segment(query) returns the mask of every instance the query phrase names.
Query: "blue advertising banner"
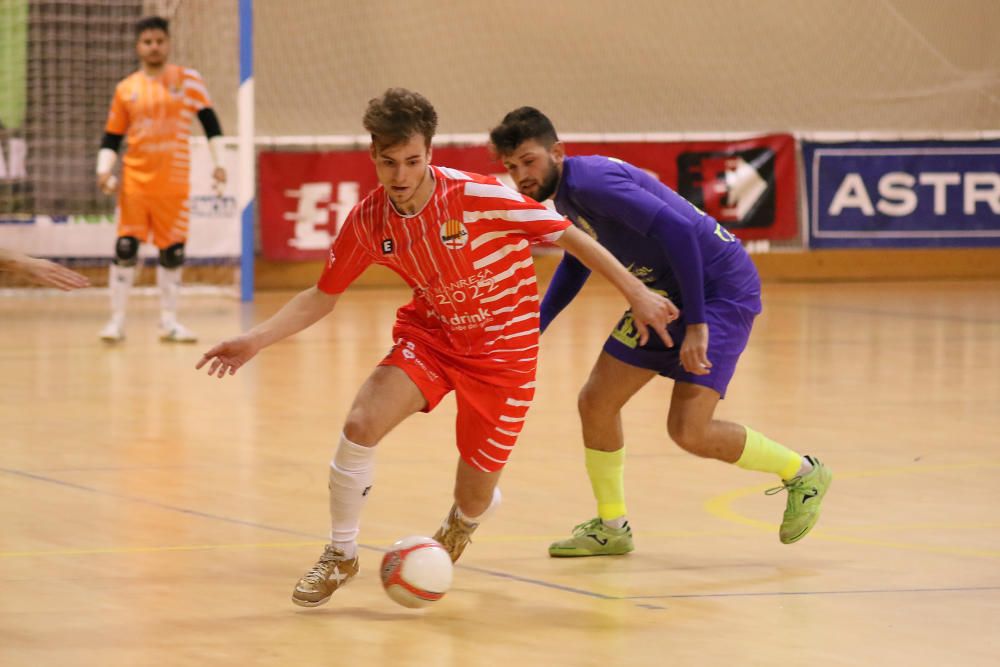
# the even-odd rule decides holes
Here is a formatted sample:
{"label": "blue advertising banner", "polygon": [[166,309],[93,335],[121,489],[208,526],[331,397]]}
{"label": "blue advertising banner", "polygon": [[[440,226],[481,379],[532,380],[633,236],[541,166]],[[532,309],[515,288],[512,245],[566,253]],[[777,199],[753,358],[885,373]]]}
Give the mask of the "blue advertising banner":
{"label": "blue advertising banner", "polygon": [[1000,246],[1000,141],[921,141],[822,143],[802,141],[809,228],[809,243],[811,248]]}

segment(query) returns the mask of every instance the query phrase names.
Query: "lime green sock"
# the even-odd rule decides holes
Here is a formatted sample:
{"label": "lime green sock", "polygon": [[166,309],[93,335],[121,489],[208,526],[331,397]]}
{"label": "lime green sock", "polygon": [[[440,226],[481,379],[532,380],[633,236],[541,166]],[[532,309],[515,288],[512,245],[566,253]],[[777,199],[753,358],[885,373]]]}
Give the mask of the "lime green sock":
{"label": "lime green sock", "polygon": [[609,452],[585,448],[585,464],[595,497],[597,501],[599,517],[603,520],[609,520],[624,516],[627,512],[624,497],[624,483],[623,476],[625,447],[617,451]]}
{"label": "lime green sock", "polygon": [[786,447],[745,426],[746,440],[743,452],[739,459],[735,462],[736,466],[746,469],[777,474],[785,481],[795,476],[802,464],[802,456]]}

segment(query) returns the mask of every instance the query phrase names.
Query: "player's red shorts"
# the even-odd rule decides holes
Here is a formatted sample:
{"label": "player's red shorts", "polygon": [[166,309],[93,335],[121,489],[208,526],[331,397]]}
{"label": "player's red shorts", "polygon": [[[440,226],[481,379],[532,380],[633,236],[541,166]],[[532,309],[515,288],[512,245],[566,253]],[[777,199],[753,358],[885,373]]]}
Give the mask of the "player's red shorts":
{"label": "player's red shorts", "polygon": [[151,233],[155,245],[162,250],[178,243],[185,243],[188,235],[189,221],[189,204],[187,196],[164,196],[152,197],[140,194],[122,193],[118,199],[118,237],[129,236],[137,238],[141,242],[148,241]]}
{"label": "player's red shorts", "polygon": [[517,440],[535,392],[534,375],[525,378],[525,384],[520,387],[505,387],[496,385],[483,378],[455,368],[427,345],[404,338],[398,338],[396,344],[379,365],[399,367],[416,384],[427,401],[424,412],[429,412],[453,389],[456,393],[457,406],[456,439],[461,457],[470,465],[486,472],[498,471],[504,466]]}

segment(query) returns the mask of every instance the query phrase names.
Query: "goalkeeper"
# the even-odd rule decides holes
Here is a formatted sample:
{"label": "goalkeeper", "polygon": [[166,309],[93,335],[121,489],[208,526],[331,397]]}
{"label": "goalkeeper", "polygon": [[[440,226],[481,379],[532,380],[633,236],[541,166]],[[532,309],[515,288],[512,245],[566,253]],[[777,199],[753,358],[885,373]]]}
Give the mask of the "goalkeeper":
{"label": "goalkeeper", "polygon": [[140,69],[119,82],[114,93],[97,162],[97,182],[103,193],[112,194],[118,185],[112,171],[123,137],[127,132],[128,148],[123,160],[122,181],[118,196],[115,254],[110,270],[111,317],[99,337],[110,344],[124,340],[127,297],[134,282],[140,244],[151,239],[160,251],[156,273],[160,296],[160,339],[166,342],[196,342],[196,335],[177,320],[177,304],[189,222],[189,140],[192,116],[197,115],[204,129],[214,164],[213,178],[218,192],[226,181],[226,172],[220,164],[222,133],[203,81],[197,71],[167,62],[170,48],[168,22],[161,17],[153,16],[139,20],[135,27],[136,49],[141,65]]}

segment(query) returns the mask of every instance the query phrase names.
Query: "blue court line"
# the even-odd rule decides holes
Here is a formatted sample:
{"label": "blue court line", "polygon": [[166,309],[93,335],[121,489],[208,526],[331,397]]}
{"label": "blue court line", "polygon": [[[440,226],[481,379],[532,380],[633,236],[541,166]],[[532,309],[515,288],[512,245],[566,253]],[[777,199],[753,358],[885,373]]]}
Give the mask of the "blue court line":
{"label": "blue court line", "polygon": [[[250,527],[322,541],[329,538],[314,534],[272,526],[255,522],[217,515],[158,502],[138,497],[106,491],[86,485],[56,479],[22,471],[5,468],[0,468],[0,472],[97,494],[112,497],[166,510],[212,520]],[[614,597],[578,588],[553,583],[498,571],[464,565],[455,565],[458,568],[500,578],[601,599],[618,599]],[[359,548],[384,554],[387,549],[359,543]]]}
{"label": "blue court line", "polygon": [[[32,473],[0,467],[0,472],[74,489],[129,501],[165,510],[217,521],[323,541],[329,537],[306,532],[293,530],[250,521],[217,515],[149,500],[144,498],[111,492],[85,485],[56,479]],[[464,565],[456,565],[457,568],[496,577],[601,599],[618,599],[614,597],[577,588],[493,570]],[[385,548],[359,543],[359,548],[384,554]]]}
{"label": "blue court line", "polygon": [[[647,600],[726,598],[743,597],[815,596],[826,595],[917,593],[964,592],[979,592],[1000,590],[1000,586],[913,589],[869,589],[838,591],[814,591],[678,594],[626,596],[609,595],[574,587],[490,569],[467,565],[455,565],[460,569],[499,578],[602,600],[636,601]],[[119,493],[110,492],[78,483],[64,481],[14,469],[0,468],[0,472],[29,479],[124,500],[196,517],[323,541],[328,537],[240,519],[217,515]],[[359,548],[384,554],[387,549],[359,543]],[[652,604],[636,603],[640,607],[650,609],[663,609]]]}
{"label": "blue court line", "polygon": [[312,539],[324,540],[328,538],[318,537],[314,534],[262,524],[255,522],[217,515],[149,500],[144,498],[111,492],[85,485],[56,479],[22,471],[4,468],[0,468],[0,472],[88,492],[129,501],[170,511],[227,523],[262,529]]}
{"label": "blue court line", "polygon": [[625,600],[630,598],[626,597],[609,595],[574,587],[499,571],[474,566],[464,565],[455,565],[456,568],[474,572],[494,577],[542,587],[604,600]]}

